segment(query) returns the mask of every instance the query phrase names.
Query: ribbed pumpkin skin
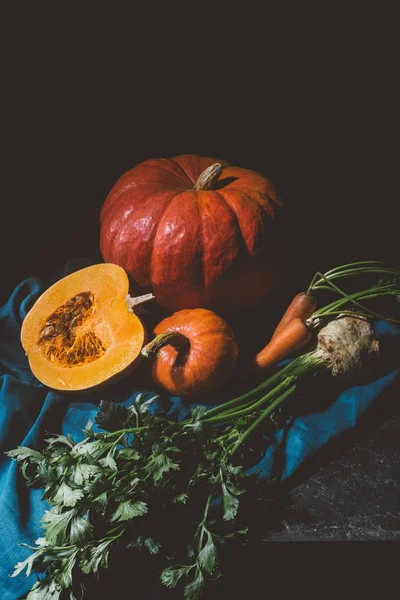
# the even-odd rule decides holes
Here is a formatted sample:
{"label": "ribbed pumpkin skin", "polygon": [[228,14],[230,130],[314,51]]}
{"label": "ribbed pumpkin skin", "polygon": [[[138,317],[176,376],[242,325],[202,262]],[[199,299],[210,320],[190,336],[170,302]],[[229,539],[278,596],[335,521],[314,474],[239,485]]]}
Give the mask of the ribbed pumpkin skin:
{"label": "ribbed pumpkin skin", "polygon": [[[200,158],[194,155],[184,155],[168,159],[150,159],[129,170],[113,186],[102,208],[101,216],[100,248],[105,261],[118,264],[145,290],[152,290],[159,304],[172,311],[188,308],[201,307],[223,312],[239,310],[258,302],[276,285],[282,257],[276,244],[273,220],[277,208],[282,204],[271,181],[253,171],[228,165],[223,161],[211,158]],[[224,166],[214,190],[193,191],[197,178],[208,167],[218,162]]]}
{"label": "ribbed pumpkin skin", "polygon": [[157,355],[153,360],[152,375],[155,382],[171,394],[187,397],[199,397],[207,393],[217,390],[227,383],[235,367],[238,356],[238,348],[234,333],[226,321],[210,310],[205,309],[181,310],[168,317],[156,326],[154,333],[157,336],[166,332],[176,331],[182,334],[189,340],[189,350],[181,352],[171,345],[167,345],[160,349]]}

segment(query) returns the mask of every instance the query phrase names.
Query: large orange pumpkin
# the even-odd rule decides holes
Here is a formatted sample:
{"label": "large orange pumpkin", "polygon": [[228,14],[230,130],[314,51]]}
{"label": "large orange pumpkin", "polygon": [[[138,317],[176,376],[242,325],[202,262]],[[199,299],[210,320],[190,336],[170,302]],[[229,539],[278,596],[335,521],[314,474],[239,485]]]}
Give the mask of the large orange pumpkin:
{"label": "large orange pumpkin", "polygon": [[224,161],[192,155],[184,155],[168,159],[150,159],[127,171],[113,186],[102,208],[100,219],[101,225],[100,247],[104,260],[121,265],[143,290],[153,291],[159,304],[172,311],[188,308],[201,307],[223,312],[237,310],[257,303],[277,284],[282,264],[282,250],[278,243],[274,223],[275,212],[282,203],[272,182],[254,171],[229,165]]}

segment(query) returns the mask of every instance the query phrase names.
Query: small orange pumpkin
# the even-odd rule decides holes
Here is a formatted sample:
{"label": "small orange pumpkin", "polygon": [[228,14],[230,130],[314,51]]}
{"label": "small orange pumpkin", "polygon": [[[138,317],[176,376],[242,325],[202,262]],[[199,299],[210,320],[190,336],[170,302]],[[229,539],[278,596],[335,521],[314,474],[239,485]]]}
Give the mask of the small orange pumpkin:
{"label": "small orange pumpkin", "polygon": [[154,330],[155,338],[141,350],[144,357],[155,357],[152,366],[152,375],[155,382],[171,394],[186,397],[197,397],[220,388],[227,382],[235,367],[238,355],[238,348],[234,333],[226,321],[210,310],[198,308],[178,311],[158,324]]}

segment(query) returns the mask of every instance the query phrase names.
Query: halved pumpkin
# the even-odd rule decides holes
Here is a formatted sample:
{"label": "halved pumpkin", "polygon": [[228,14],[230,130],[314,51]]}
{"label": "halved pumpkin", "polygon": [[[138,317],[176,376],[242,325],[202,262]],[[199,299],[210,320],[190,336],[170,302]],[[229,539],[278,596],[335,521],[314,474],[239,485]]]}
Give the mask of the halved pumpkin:
{"label": "halved pumpkin", "polygon": [[21,333],[21,343],[27,355],[32,372],[39,381],[51,388],[70,391],[88,389],[101,384],[135,366],[146,338],[145,329],[140,319],[129,308],[129,280],[124,270],[117,265],[104,263],[87,267],[65,277],[54,284],[41,295],[23,321]]}

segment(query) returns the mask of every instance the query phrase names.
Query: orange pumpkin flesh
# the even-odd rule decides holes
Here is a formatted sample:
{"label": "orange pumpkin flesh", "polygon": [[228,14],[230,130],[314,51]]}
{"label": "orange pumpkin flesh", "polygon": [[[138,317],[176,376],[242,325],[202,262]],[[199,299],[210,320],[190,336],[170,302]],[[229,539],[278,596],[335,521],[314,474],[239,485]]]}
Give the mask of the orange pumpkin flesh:
{"label": "orange pumpkin flesh", "polygon": [[68,391],[84,390],[101,384],[134,366],[138,358],[145,339],[145,330],[141,321],[134,313],[129,311],[126,299],[129,289],[129,280],[124,270],[115,264],[98,264],[78,271],[58,281],[42,294],[27,315],[22,325],[21,342],[28,358],[31,370],[39,381],[51,388]]}

